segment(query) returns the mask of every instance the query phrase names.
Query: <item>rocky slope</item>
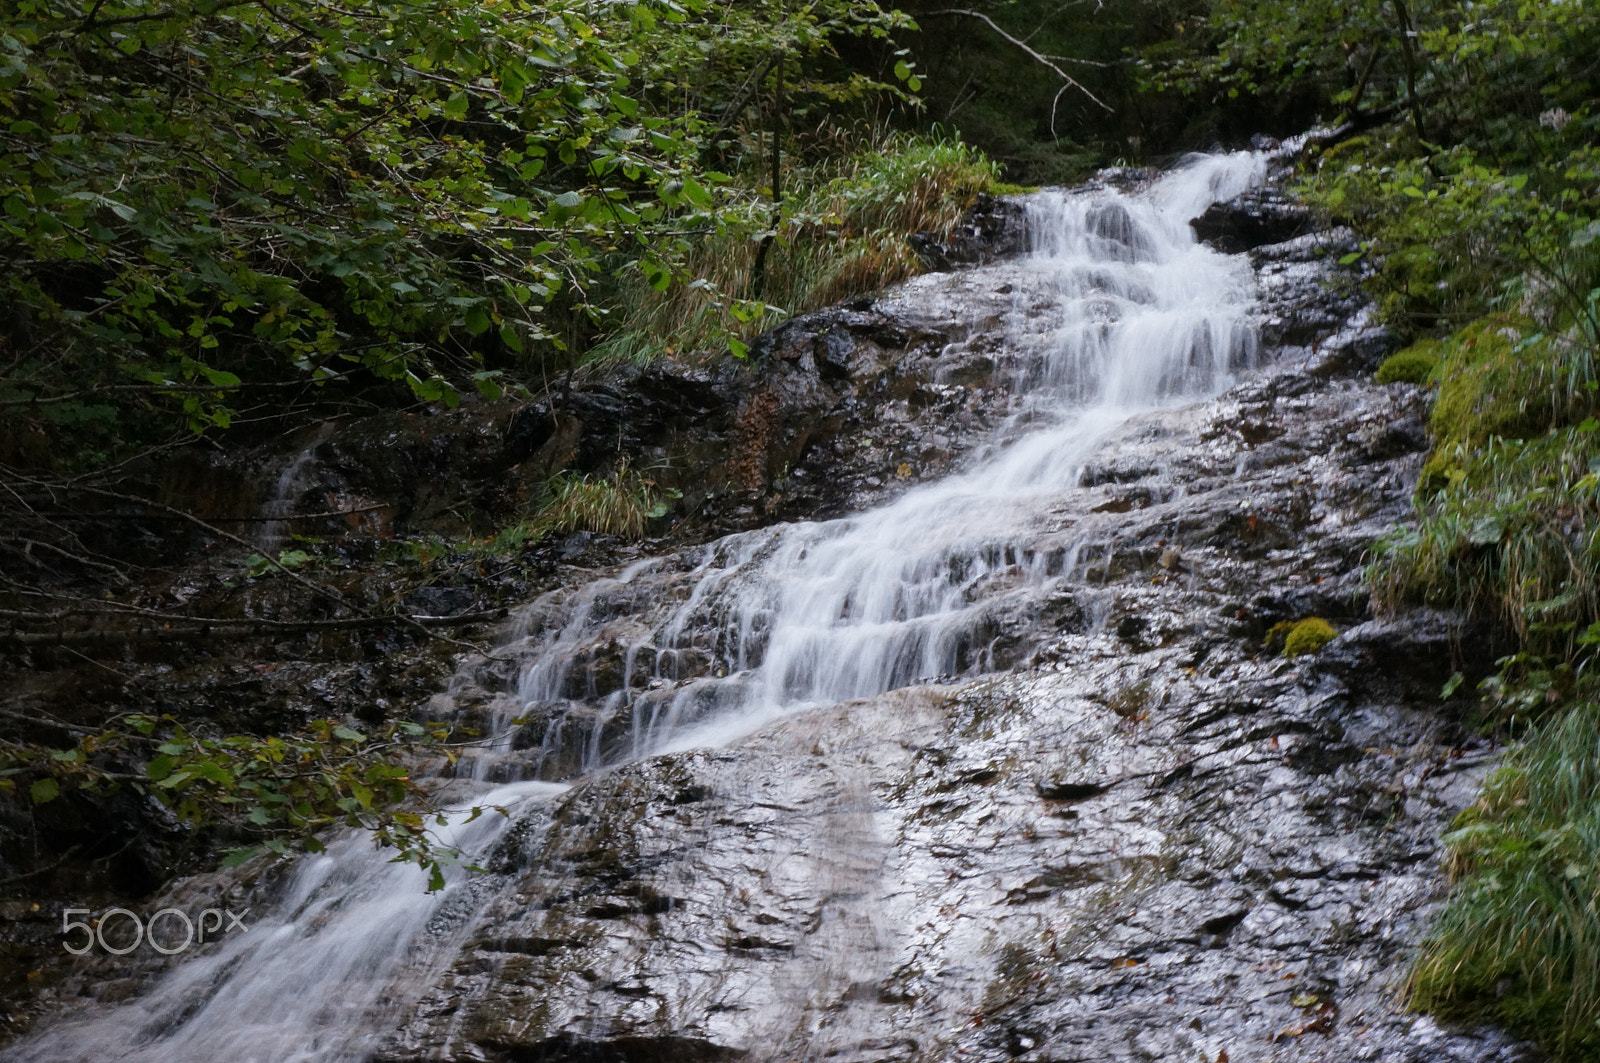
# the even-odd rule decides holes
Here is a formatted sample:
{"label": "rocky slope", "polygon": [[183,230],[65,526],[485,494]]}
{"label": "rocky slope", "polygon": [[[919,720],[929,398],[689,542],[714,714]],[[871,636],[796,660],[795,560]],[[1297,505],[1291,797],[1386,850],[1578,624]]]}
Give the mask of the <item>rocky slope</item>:
{"label": "rocky slope", "polygon": [[[1146,414],[1119,427],[989,579],[1001,591],[987,620],[989,676],[959,683],[933,676],[885,695],[794,716],[721,747],[661,755],[590,775],[511,829],[475,894],[490,897],[463,950],[375,1048],[377,1060],[1033,1060],[1525,1060],[1530,1053],[1492,1030],[1447,1030],[1396,1006],[1405,960],[1441,893],[1438,835],[1473,794],[1494,752],[1438,701],[1446,676],[1493,660],[1492,636],[1432,614],[1373,619],[1359,573],[1371,543],[1405,515],[1426,442],[1424,392],[1369,380],[1389,341],[1333,264],[1353,243],[1267,191],[1206,212],[1196,231],[1251,259],[1260,293],[1261,367],[1215,400]],[[668,664],[629,658],[630,634],[692,596],[707,551],[673,544],[872,505],[955,466],[1018,409],[1004,383],[1029,367],[1005,337],[1021,306],[1004,255],[1019,247],[1019,210],[998,200],[928,257],[955,270],[787,324],[761,340],[753,365],[708,367],[666,362],[577,385],[477,432],[483,475],[466,478],[515,499],[555,467],[599,467],[606,439],[683,491],[669,540],[632,548],[581,535],[556,546],[547,578],[604,615],[575,653],[563,698],[603,698],[632,683],[670,687],[730,669],[712,631]],[[418,447],[372,429],[319,441],[305,497],[385,499],[385,519],[416,528],[453,509],[414,495],[438,480],[380,471]],[[547,777],[567,777],[624,749],[644,720],[555,700],[526,707],[521,747],[540,747]],[[480,718],[514,705],[518,674],[558,633],[536,607],[499,657],[462,658],[449,696],[432,706]],[[1275,624],[1325,617],[1340,634],[1314,655],[1281,658]],[[666,556],[624,584],[604,580],[648,550]],[[1032,597],[1026,569],[1073,575]],[[94,992],[88,970],[61,983],[61,993]],[[1136,185],[1145,175],[1117,172],[1106,183]]]}
{"label": "rocky slope", "polygon": [[[1084,577],[1047,606],[1052,632],[1010,673],[960,685],[923,685],[793,718],[727,747],[655,757],[586,780],[503,846],[494,870],[508,881],[467,948],[419,1011],[377,1054],[383,1060],[838,1058],[856,1060],[1522,1060],[1532,1055],[1494,1031],[1447,1030],[1396,1005],[1406,959],[1442,890],[1437,837],[1474,794],[1493,752],[1439,703],[1439,687],[1453,669],[1485,666],[1488,636],[1429,614],[1371,619],[1359,574],[1365,551],[1406,513],[1425,442],[1426,395],[1415,387],[1372,385],[1368,372],[1388,343],[1352,295],[1324,289],[1351,234],[1326,230],[1260,246],[1262,196],[1235,206],[1255,216],[1229,237],[1248,243],[1261,288],[1267,366],[1213,402],[1147,415],[1122,427],[1026,551],[1077,551]],[[1286,660],[1264,641],[1278,621],[1327,617],[1341,632],[1321,653]],[[943,281],[968,299],[987,275],[978,270]]]}

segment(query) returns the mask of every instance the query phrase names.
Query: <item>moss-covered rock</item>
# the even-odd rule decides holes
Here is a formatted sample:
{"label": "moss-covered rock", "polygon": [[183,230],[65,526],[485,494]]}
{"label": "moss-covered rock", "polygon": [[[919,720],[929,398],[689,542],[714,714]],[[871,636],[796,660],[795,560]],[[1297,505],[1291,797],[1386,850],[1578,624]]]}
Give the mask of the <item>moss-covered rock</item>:
{"label": "moss-covered rock", "polygon": [[1492,436],[1525,440],[1546,433],[1557,420],[1549,360],[1519,346],[1534,329],[1531,322],[1508,315],[1491,315],[1466,327],[1444,342],[1417,344],[1410,351],[1436,351],[1440,360],[1437,376],[1441,385],[1430,423],[1439,455],[1460,446],[1477,446]]}
{"label": "moss-covered rock", "polygon": [[1319,617],[1312,617],[1288,624],[1283,631],[1283,656],[1288,657],[1296,657],[1315,653],[1337,636],[1337,632],[1328,621]]}
{"label": "moss-covered rock", "polygon": [[1400,382],[1422,385],[1430,381],[1440,360],[1436,349],[1439,345],[1431,341],[1424,341],[1390,356],[1381,363],[1375,372],[1375,381],[1381,385]]}

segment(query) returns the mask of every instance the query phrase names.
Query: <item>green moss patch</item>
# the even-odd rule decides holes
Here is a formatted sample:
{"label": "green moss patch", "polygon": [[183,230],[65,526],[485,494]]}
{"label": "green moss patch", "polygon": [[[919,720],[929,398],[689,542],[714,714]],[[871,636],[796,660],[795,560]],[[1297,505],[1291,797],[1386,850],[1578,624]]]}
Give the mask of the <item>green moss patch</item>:
{"label": "green moss patch", "polygon": [[1436,349],[1439,345],[1431,340],[1396,353],[1383,361],[1374,374],[1377,384],[1387,384],[1401,382],[1422,385],[1430,381],[1439,363],[1439,357]]}
{"label": "green moss patch", "polygon": [[1492,437],[1527,439],[1546,433],[1557,423],[1556,383],[1551,373],[1553,359],[1523,343],[1535,331],[1531,323],[1511,315],[1497,314],[1481,319],[1442,342],[1428,341],[1409,349],[1423,354],[1438,353],[1440,390],[1430,421],[1437,453],[1444,454],[1457,448],[1477,446]]}
{"label": "green moss patch", "polygon": [[1280,649],[1284,657],[1297,657],[1317,652],[1337,635],[1336,629],[1325,619],[1318,617],[1312,617],[1294,621],[1283,621],[1273,626],[1267,633],[1266,644],[1269,650]]}

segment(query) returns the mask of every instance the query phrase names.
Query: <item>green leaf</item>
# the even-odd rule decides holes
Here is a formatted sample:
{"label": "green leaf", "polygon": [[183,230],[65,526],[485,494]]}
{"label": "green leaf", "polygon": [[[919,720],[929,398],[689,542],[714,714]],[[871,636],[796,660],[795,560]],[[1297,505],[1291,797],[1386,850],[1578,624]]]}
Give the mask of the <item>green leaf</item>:
{"label": "green leaf", "polygon": [[335,726],[332,732],[336,737],[353,742],[366,742],[367,736],[344,725]]}
{"label": "green leaf", "polygon": [[654,262],[646,260],[640,263],[640,268],[644,274],[648,285],[655,291],[664,291],[669,287],[671,280],[671,274],[669,270]]}
{"label": "green leaf", "polygon": [[230,787],[234,785],[234,777],[220,765],[213,761],[207,760],[202,760],[191,765],[191,770],[200,777],[224,787]]}
{"label": "green leaf", "polygon": [[228,850],[219,866],[224,869],[231,869],[242,865],[260,855],[265,851],[263,845]]}
{"label": "green leaf", "polygon": [[30,796],[34,805],[41,805],[55,799],[59,793],[59,786],[56,779],[47,776],[36,780],[30,788]]}
{"label": "green leaf", "polygon": [[174,762],[170,756],[163,754],[153,759],[146,765],[145,772],[148,778],[156,782],[161,782],[172,774]]}
{"label": "green leaf", "polygon": [[702,184],[691,175],[683,180],[683,194],[688,201],[696,206],[709,207],[713,204],[712,196]]}

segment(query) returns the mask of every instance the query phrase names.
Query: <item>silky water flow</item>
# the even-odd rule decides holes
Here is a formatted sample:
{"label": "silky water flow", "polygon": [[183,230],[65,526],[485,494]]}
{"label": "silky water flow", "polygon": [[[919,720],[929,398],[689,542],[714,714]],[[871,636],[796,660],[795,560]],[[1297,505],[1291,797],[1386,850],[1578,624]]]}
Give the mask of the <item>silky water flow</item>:
{"label": "silky water flow", "polygon": [[[1017,309],[1006,329],[1014,414],[964,471],[915,488],[877,509],[830,521],[784,525],[729,536],[680,557],[639,562],[613,576],[548,594],[523,610],[514,633],[494,656],[519,661],[515,687],[497,695],[479,721],[493,738],[461,758],[445,791],[456,805],[503,806],[510,815],[453,813],[440,833],[470,864],[485,858],[518,818],[538,815],[566,786],[539,776],[572,777],[642,756],[734,740],[787,713],[881,693],[915,682],[980,674],[995,668],[992,616],[1009,600],[1036,601],[1054,585],[1082,577],[1077,551],[1035,553],[1024,544],[1052,519],[1052,506],[1115,429],[1143,412],[1214,396],[1254,362],[1253,275],[1241,256],[1224,256],[1197,243],[1188,222],[1213,202],[1231,198],[1262,177],[1266,161],[1254,154],[1195,157],[1140,193],[1043,191],[1027,199],[1030,253],[1005,267]],[[443,890],[430,895],[416,866],[392,863],[362,835],[349,835],[298,861],[248,927],[166,969],[131,1002],[94,1005],[0,1054],[17,1063],[130,1060],[145,1063],[326,1063],[361,1060],[453,956],[494,886],[494,877],[456,869]],[[602,696],[586,671],[599,643],[622,653],[621,681]],[[428,709],[437,717],[473,679],[464,672]],[[547,720],[532,737],[522,717]]]}

